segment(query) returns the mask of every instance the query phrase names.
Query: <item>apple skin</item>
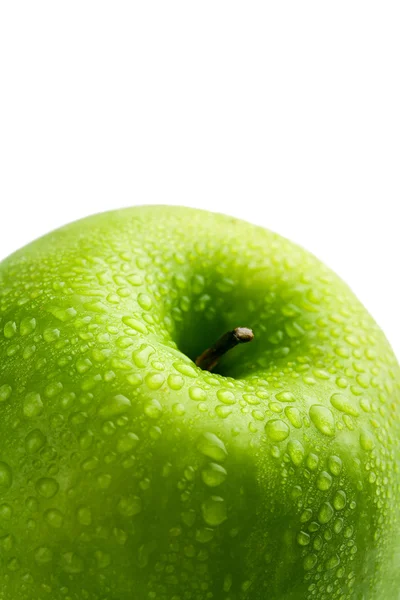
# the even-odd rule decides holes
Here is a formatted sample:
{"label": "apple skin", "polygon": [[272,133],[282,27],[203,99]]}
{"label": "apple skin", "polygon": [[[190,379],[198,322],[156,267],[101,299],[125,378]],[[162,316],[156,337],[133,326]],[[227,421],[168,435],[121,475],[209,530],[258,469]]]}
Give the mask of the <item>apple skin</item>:
{"label": "apple skin", "polygon": [[[346,285],[314,256],[272,232],[226,216],[181,207],[149,206],[104,213],[71,224],[34,242],[0,263],[0,600],[373,600],[398,600],[400,585],[400,369],[384,334]],[[255,340],[224,355],[214,374],[197,368],[192,360],[226,331],[239,325],[253,328]]]}

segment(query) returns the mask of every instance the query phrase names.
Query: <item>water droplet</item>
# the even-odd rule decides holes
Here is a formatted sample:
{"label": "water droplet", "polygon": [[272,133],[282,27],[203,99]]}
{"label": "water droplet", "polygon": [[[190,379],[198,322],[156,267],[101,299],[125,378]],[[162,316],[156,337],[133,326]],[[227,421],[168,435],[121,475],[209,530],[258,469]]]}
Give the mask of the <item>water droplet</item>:
{"label": "water droplet", "polygon": [[347,500],[346,495],[346,493],[342,490],[338,490],[340,491],[337,491],[334,497],[333,502],[334,508],[339,511],[343,509],[346,505]]}
{"label": "water droplet", "polygon": [[137,298],[138,303],[140,307],[144,310],[148,310],[152,307],[153,303],[151,297],[148,295],[144,293],[140,293]]}
{"label": "water droplet", "polygon": [[197,401],[204,401],[206,398],[206,393],[202,388],[195,386],[193,386],[189,388],[189,395],[192,400]]}
{"label": "water droplet", "polygon": [[155,349],[150,345],[146,344],[142,344],[139,348],[132,353],[132,358],[135,364],[139,368],[145,368],[147,365],[151,357],[155,353]]}
{"label": "water droplet", "polygon": [[283,391],[276,394],[275,398],[279,401],[282,402],[293,402],[295,401],[295,397],[293,393],[289,391]]}
{"label": "water droplet", "polygon": [[150,400],[145,404],[144,411],[147,416],[152,419],[157,419],[161,416],[162,412],[162,407],[160,403],[157,399],[154,399]]}
{"label": "water droplet", "polygon": [[97,468],[99,464],[99,459],[95,456],[91,456],[93,457],[89,457],[83,461],[82,460],[81,466],[82,470],[87,472],[93,470]]}
{"label": "water droplet", "polygon": [[90,508],[83,506],[78,508],[77,513],[77,518],[78,522],[82,525],[87,526],[91,525],[92,521],[92,513]]}
{"label": "water droplet", "polygon": [[100,489],[106,489],[110,486],[112,479],[111,475],[109,474],[102,474],[97,477],[97,483]]}
{"label": "water droplet", "polygon": [[123,317],[122,318],[122,322],[127,326],[135,331],[140,332],[138,333],[146,334],[147,332],[147,327],[139,320],[135,318],[127,316]]}
{"label": "water droplet", "polygon": [[96,558],[97,568],[105,568],[111,564],[111,558],[110,554],[107,553],[100,550],[96,550],[94,554],[95,560]]}
{"label": "water droplet", "polygon": [[236,400],[235,396],[232,392],[225,390],[218,390],[217,393],[217,397],[219,401],[226,405],[231,405],[235,404]]}
{"label": "water droplet", "polygon": [[227,472],[224,467],[216,463],[210,463],[202,472],[202,479],[205,484],[210,487],[215,487],[221,485],[225,480],[227,476]]}
{"label": "water droplet", "polygon": [[300,531],[297,536],[297,543],[302,546],[306,546],[309,544],[311,539],[310,535],[303,531]]}
{"label": "water droplet", "polygon": [[64,520],[63,514],[57,509],[53,508],[47,510],[44,514],[44,518],[47,524],[52,527],[57,529],[62,527]]}
{"label": "water droplet", "polygon": [[343,394],[336,393],[331,396],[330,401],[333,406],[338,410],[347,414],[355,417],[359,415],[359,412],[350,399]]}
{"label": "water droplet", "polygon": [[103,419],[109,419],[116,416],[123,414],[128,411],[131,406],[131,401],[123,395],[119,394],[110,399],[100,408],[99,413],[99,417]]}
{"label": "water droplet", "polygon": [[128,452],[137,446],[139,442],[139,438],[136,434],[132,432],[128,432],[122,437],[118,440],[117,445],[117,452],[122,453]]}
{"label": "water droplet", "polygon": [[179,390],[183,387],[184,383],[184,378],[180,375],[169,375],[167,381],[167,385],[173,390]]}
{"label": "water droplet", "polygon": [[16,333],[17,329],[16,323],[11,321],[8,321],[4,326],[3,331],[4,335],[7,339],[11,339]]}
{"label": "water droplet", "polygon": [[9,488],[12,484],[12,471],[10,467],[6,462],[0,461],[0,492],[1,492]]}
{"label": "water droplet", "polygon": [[45,342],[50,343],[59,339],[60,335],[60,330],[56,328],[46,328],[43,333],[43,337]]}
{"label": "water droplet", "polygon": [[228,454],[225,445],[221,439],[220,439],[214,434],[210,432],[205,432],[200,438],[197,444],[197,449],[204,455],[217,461],[224,461]]}
{"label": "water droplet", "polygon": [[333,476],[339,476],[341,472],[342,468],[342,462],[341,460],[338,456],[332,455],[328,458],[328,467]]}
{"label": "water droplet", "polygon": [[333,516],[334,512],[333,508],[330,503],[326,502],[321,505],[321,506],[318,513],[318,520],[321,524],[325,524],[329,522]]}
{"label": "water droplet", "polygon": [[290,430],[287,424],[283,421],[279,419],[271,419],[266,423],[265,427],[265,431],[269,438],[273,441],[277,441],[277,442],[285,440],[289,436]]}
{"label": "water droplet", "polygon": [[36,452],[42,448],[46,442],[46,436],[42,433],[40,429],[34,429],[26,436],[25,441],[25,448],[27,453],[31,454]]}
{"label": "water droplet", "polygon": [[340,563],[340,559],[338,555],[333,555],[333,556],[329,558],[326,562],[326,569],[329,570],[336,568]]}
{"label": "water droplet", "polygon": [[312,510],[308,508],[304,510],[300,517],[300,522],[303,523],[307,522],[308,521],[312,518]]}
{"label": "water droplet", "polygon": [[176,362],[172,364],[176,370],[183,375],[193,378],[197,377],[198,373],[195,369],[195,368],[190,365],[186,363],[182,363]]}
{"label": "water droplet", "polygon": [[212,496],[204,501],[201,507],[202,511],[202,515],[204,520],[208,525],[213,526],[217,526],[224,522],[227,518],[227,513],[226,504],[224,499],[218,496]]}
{"label": "water droplet", "polygon": [[293,440],[288,443],[287,450],[290,457],[292,461],[295,466],[299,466],[303,462],[305,454],[304,448],[300,441],[297,440]]}
{"label": "water droplet", "polygon": [[331,410],[326,407],[322,405],[312,405],[309,410],[309,415],[311,420],[320,433],[329,437],[333,437],[335,434],[335,421]]}
{"label": "water droplet", "polygon": [[77,311],[72,307],[65,309],[60,307],[54,306],[53,307],[49,307],[48,310],[53,316],[62,322],[66,322],[69,321],[75,317],[77,313]]}
{"label": "water droplet", "polygon": [[8,400],[10,397],[12,393],[12,388],[10,385],[6,384],[0,386],[0,402],[4,402]]}
{"label": "water droplet", "polygon": [[20,334],[21,336],[25,336],[31,333],[35,330],[36,326],[36,319],[34,318],[27,317],[22,320],[20,324]]}
{"label": "water droplet", "polygon": [[375,446],[375,442],[374,438],[371,433],[370,433],[366,431],[362,431],[360,435],[360,445],[363,450],[368,451],[372,451]]}
{"label": "water droplet", "polygon": [[34,418],[41,415],[43,411],[43,403],[40,394],[35,392],[29,392],[26,396],[23,402],[23,414],[28,418]]}
{"label": "water droplet", "polygon": [[217,405],[215,409],[216,414],[221,418],[224,419],[228,417],[232,414],[232,410],[229,406],[223,405]]}
{"label": "water droplet", "polygon": [[343,527],[343,519],[339,518],[335,521],[333,528],[336,534],[340,533]]}
{"label": "water droplet", "polygon": [[317,556],[314,554],[310,554],[306,556],[303,563],[304,570],[308,571],[309,570],[313,569],[317,562]]}
{"label": "water droplet", "polygon": [[34,555],[35,561],[39,564],[45,564],[51,562],[53,558],[53,553],[50,548],[44,546],[40,546],[42,547],[39,547],[35,550]]}
{"label": "water droplet", "polygon": [[39,494],[44,497],[48,499],[54,497],[57,493],[59,489],[59,483],[54,479],[45,477],[38,480],[36,484],[36,489]]}
{"label": "water droplet", "polygon": [[124,496],[120,498],[117,507],[119,512],[122,516],[127,517],[134,516],[138,514],[142,511],[142,502],[140,497],[136,496]]}
{"label": "water droplet", "polygon": [[149,389],[153,391],[158,390],[163,384],[165,380],[164,376],[160,373],[148,373],[145,378],[145,382]]}
{"label": "water droplet", "polygon": [[11,505],[7,503],[4,503],[0,505],[0,520],[7,521],[8,521],[12,518],[13,514],[13,510]]}
{"label": "water droplet", "polygon": [[317,486],[319,490],[324,491],[329,490],[332,484],[332,477],[328,472],[324,471],[323,471],[318,475],[317,482]]}
{"label": "water droplet", "polygon": [[48,385],[47,385],[45,389],[44,394],[47,398],[52,398],[57,396],[61,392],[63,388],[63,384],[60,382],[53,382]]}
{"label": "water droplet", "polygon": [[302,422],[300,410],[295,407],[291,406],[289,406],[285,408],[285,414],[289,420],[292,425],[299,430],[302,426]]}
{"label": "water droplet", "polygon": [[79,556],[73,552],[68,552],[61,555],[60,565],[63,571],[70,574],[74,574],[83,572],[85,567],[83,559]]}
{"label": "water droplet", "polygon": [[314,471],[317,469],[319,461],[319,457],[315,454],[314,453],[310,453],[307,458],[306,460],[306,464],[309,470]]}

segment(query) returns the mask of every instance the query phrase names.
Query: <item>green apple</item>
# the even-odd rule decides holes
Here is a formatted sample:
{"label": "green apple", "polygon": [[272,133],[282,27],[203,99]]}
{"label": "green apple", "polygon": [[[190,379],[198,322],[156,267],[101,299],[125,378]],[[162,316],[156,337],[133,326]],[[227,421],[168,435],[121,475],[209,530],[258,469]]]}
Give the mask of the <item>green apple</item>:
{"label": "green apple", "polygon": [[[100,214],[69,225],[30,244],[0,263],[0,600],[394,600],[400,598],[400,368],[385,336],[347,286],[311,254],[273,233],[226,216],[180,207],[146,206]],[[237,327],[252,328],[254,341],[219,352],[210,371],[203,357]]]}

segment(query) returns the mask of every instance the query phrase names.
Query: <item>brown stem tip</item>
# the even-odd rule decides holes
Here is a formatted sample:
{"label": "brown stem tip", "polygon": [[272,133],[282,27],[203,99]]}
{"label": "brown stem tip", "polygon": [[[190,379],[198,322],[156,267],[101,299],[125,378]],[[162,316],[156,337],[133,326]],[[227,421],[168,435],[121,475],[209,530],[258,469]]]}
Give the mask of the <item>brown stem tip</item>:
{"label": "brown stem tip", "polygon": [[227,352],[238,344],[245,343],[252,341],[254,337],[253,331],[251,329],[244,327],[238,327],[233,330],[225,333],[216,341],[214,345],[204,351],[196,360],[196,365],[205,370],[211,371],[216,365],[221,357]]}

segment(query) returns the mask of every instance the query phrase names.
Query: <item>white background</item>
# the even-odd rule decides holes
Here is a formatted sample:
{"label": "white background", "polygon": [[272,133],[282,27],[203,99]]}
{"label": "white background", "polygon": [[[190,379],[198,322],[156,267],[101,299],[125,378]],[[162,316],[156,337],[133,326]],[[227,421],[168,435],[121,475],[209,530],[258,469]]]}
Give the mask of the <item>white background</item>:
{"label": "white background", "polygon": [[20,2],[16,0],[0,3],[0,259],[45,232],[93,212],[142,203],[181,204],[227,212],[277,231],[310,249],[345,279],[379,322],[400,358],[399,208],[400,194],[400,20],[396,2],[316,2],[152,1],[124,2],[80,1]]}

